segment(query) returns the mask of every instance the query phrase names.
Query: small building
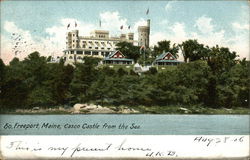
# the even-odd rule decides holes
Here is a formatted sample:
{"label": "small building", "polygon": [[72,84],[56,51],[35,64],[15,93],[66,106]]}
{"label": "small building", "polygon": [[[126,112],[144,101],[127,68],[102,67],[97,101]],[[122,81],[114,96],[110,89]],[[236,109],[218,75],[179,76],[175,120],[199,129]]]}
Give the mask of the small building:
{"label": "small building", "polygon": [[155,65],[177,65],[183,62],[177,60],[175,56],[174,56],[169,52],[165,52],[167,53],[163,53],[157,57],[153,63]]}
{"label": "small building", "polygon": [[134,63],[133,59],[129,59],[124,56],[119,50],[113,52],[112,53],[103,59],[103,64],[119,64],[126,65],[130,65]]}

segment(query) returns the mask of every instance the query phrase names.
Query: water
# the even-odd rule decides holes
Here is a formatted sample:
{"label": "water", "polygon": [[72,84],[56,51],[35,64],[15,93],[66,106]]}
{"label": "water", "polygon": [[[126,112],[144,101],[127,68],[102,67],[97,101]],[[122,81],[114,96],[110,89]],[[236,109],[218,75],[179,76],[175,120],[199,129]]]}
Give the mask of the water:
{"label": "water", "polygon": [[[132,115],[123,115],[101,114],[94,114],[90,115],[0,115],[0,134],[3,135],[200,135],[249,135],[249,115]],[[24,128],[13,128],[15,123],[22,124],[38,124],[38,128],[22,129]],[[60,125],[60,129],[52,128],[40,128],[45,123]],[[89,125],[98,124],[100,128],[88,129],[83,129],[82,125],[86,123]],[[67,124],[79,125],[79,128],[63,128]],[[128,125],[128,129],[120,129],[118,128],[120,124]],[[109,125],[115,128],[102,128],[105,123]],[[7,126],[6,123],[12,125],[12,129],[3,129]],[[131,129],[131,127],[134,122],[134,126],[141,127],[136,129],[135,128]]]}

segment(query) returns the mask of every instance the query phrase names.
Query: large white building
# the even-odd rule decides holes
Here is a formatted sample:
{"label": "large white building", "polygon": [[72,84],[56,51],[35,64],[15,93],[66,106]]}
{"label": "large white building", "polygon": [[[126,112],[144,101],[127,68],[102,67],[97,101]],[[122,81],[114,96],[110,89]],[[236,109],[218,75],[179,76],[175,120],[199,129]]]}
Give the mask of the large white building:
{"label": "large white building", "polygon": [[[149,40],[149,21],[148,19],[147,27],[145,26],[139,26],[138,29],[138,33],[139,37],[138,42],[134,40],[134,33],[121,34],[120,37],[112,37],[109,35],[109,31],[103,30],[95,30],[89,34],[91,35],[89,36],[80,36],[78,30],[74,30],[70,32],[67,33],[66,40],[66,50],[64,50],[64,55],[63,57],[66,63],[82,62],[84,56],[90,56],[95,57],[102,58],[106,57],[116,50],[116,44],[120,42],[124,41],[138,45],[139,41],[139,45],[144,45],[148,48]],[[142,27],[146,27],[147,29],[147,33],[145,33],[145,29],[139,29]]]}

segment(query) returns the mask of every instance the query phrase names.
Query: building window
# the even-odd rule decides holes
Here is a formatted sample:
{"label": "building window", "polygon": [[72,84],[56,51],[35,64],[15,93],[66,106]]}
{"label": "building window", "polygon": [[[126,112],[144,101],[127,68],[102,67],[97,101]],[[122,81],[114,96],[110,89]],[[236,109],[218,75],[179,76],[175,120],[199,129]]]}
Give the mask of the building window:
{"label": "building window", "polygon": [[105,57],[108,57],[109,53],[110,52],[105,52]]}
{"label": "building window", "polygon": [[103,49],[104,49],[104,47],[100,48]]}
{"label": "building window", "polygon": [[75,34],[72,35],[75,36]]}
{"label": "building window", "polygon": [[74,39],[73,42],[75,42]]}
{"label": "building window", "polygon": [[98,55],[98,52],[93,52],[93,55]]}
{"label": "building window", "polygon": [[106,48],[109,50],[110,50],[110,48]]}
{"label": "building window", "polygon": [[92,49],[92,47],[89,47],[89,49]]}
{"label": "building window", "polygon": [[91,52],[90,51],[86,51],[85,54],[86,55],[91,55]]}
{"label": "building window", "polygon": [[77,51],[77,54],[83,54],[83,52],[81,51]]}
{"label": "building window", "polygon": [[95,47],[95,49],[98,49],[98,47]]}
{"label": "building window", "polygon": [[71,57],[70,55],[69,59],[73,59],[72,55]]}
{"label": "building window", "polygon": [[82,48],[86,48],[86,45],[84,44],[83,43]]}

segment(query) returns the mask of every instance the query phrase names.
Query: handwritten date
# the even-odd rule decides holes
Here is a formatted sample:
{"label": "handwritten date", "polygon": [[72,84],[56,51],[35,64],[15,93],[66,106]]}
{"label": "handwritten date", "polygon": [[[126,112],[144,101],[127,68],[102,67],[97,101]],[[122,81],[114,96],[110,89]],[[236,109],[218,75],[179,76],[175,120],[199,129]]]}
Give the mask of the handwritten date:
{"label": "handwritten date", "polygon": [[228,136],[223,137],[219,137],[213,138],[202,136],[197,136],[199,137],[195,137],[193,141],[197,143],[201,143],[206,145],[207,147],[212,145],[213,143],[213,145],[225,143],[242,143],[244,140],[244,136],[236,137],[226,137]]}

